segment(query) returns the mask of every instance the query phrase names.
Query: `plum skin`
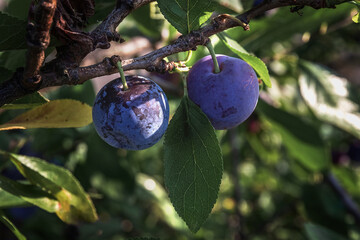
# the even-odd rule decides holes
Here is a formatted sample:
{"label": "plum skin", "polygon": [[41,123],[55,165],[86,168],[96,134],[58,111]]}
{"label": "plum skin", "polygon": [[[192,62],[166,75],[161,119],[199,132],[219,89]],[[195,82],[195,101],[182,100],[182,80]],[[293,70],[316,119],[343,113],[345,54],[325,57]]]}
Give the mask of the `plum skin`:
{"label": "plum skin", "polygon": [[249,117],[256,107],[259,95],[259,83],[255,72],[251,66],[243,60],[223,55],[216,55],[220,69],[220,73],[214,73],[214,64],[210,55],[208,55],[195,63],[189,72],[187,79],[188,96],[194,103],[198,105],[207,116],[215,129],[219,130],[232,128],[242,123]]}
{"label": "plum skin", "polygon": [[169,118],[169,106],[168,101],[164,92],[156,83],[149,79],[141,76],[125,76],[129,89],[124,92],[121,78],[114,79],[103,87],[98,93],[96,97],[92,112],[93,120],[96,131],[103,140],[113,147],[131,150],[142,150],[150,147],[159,141],[167,129]]}

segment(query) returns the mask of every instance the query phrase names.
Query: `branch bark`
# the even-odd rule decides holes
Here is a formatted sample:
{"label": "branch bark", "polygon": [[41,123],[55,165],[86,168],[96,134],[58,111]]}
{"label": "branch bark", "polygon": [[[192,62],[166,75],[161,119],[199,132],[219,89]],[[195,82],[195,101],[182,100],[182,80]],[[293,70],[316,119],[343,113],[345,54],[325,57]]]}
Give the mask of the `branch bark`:
{"label": "branch bark", "polygon": [[22,85],[28,88],[33,88],[33,85],[40,81],[39,71],[45,59],[45,51],[48,46],[50,42],[50,29],[52,24],[57,2],[57,0],[44,0],[37,6],[33,5],[30,7],[28,20],[27,33],[27,40],[28,48],[27,59],[23,77],[21,81]]}
{"label": "branch bark", "polygon": [[[78,67],[79,63],[85,56],[96,48],[107,48],[110,46],[109,42],[113,40],[122,40],[116,31],[116,27],[134,10],[153,1],[154,0],[119,0],[116,8],[109,15],[94,31],[89,34],[91,41],[85,45],[81,42],[76,42],[61,48],[56,59],[49,63],[40,71],[39,75],[41,78],[34,87],[29,88],[20,84],[19,76],[22,76],[23,70],[18,70],[11,79],[3,83],[0,87],[0,106],[11,102],[26,95],[47,87],[54,86],[82,84],[89,79],[114,73],[118,70],[113,62],[121,58],[118,56],[114,56],[110,59],[105,59],[100,63],[91,66],[83,67]],[[207,25],[186,35],[180,36],[174,43],[154,51],[148,54],[134,59],[122,60],[122,64],[125,71],[135,69],[145,69],[149,71],[167,71],[174,66],[170,63],[164,63],[163,58],[176,53],[195,49],[200,45],[205,45],[209,37],[230,28],[240,26],[247,30],[249,29],[249,23],[251,19],[271,9],[287,6],[309,6],[316,9],[328,7],[325,0],[265,0],[264,3],[240,15],[235,18],[225,14],[217,16]]]}

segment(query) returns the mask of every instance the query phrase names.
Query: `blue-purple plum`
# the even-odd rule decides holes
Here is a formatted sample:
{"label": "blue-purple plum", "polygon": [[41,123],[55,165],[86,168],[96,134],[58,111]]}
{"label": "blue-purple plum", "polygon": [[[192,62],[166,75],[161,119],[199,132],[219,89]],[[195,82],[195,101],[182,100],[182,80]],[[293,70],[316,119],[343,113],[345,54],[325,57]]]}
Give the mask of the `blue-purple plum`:
{"label": "blue-purple plum", "polygon": [[121,78],[118,78],[105,85],[99,92],[96,97],[92,112],[95,128],[100,137],[106,142],[113,147],[131,150],[139,150],[149,148],[160,140],[167,128],[169,119],[169,108],[168,101],[164,92],[156,83],[149,79],[141,76],[125,76],[129,89],[124,90]]}
{"label": "blue-purple plum", "polygon": [[193,65],[187,77],[188,96],[194,103],[198,105],[207,116],[215,129],[227,129],[235,127],[244,121],[249,117],[256,107],[259,95],[259,85],[256,73],[250,65],[244,61],[240,59],[222,55],[216,55],[220,69],[219,73],[214,73],[214,64],[210,55],[201,59]]}

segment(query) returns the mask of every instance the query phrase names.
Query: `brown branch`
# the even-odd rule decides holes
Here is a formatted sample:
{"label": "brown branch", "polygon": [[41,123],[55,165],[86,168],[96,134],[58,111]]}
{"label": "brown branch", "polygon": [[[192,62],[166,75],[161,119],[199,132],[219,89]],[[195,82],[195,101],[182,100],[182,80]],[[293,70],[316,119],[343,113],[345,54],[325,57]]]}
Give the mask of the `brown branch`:
{"label": "brown branch", "polygon": [[[111,59],[105,59],[101,63],[85,67],[76,67],[86,55],[97,47],[108,48],[110,40],[116,40],[117,36],[116,29],[117,25],[133,10],[153,1],[154,0],[119,0],[117,7],[90,35],[93,40],[93,44],[89,46],[85,46],[78,42],[61,49],[61,54],[58,55],[56,59],[46,65],[44,71],[40,72],[41,80],[36,88],[30,89],[18,84],[19,80],[18,77],[20,70],[9,80],[0,86],[0,106],[11,102],[25,95],[50,86],[73,85],[80,84],[92,78],[115,73],[117,70],[113,63],[114,59],[120,59],[117,55]],[[324,4],[325,0],[266,0],[264,3],[240,15],[235,18],[225,14],[216,17],[207,25],[186,35],[180,36],[174,43],[154,51],[146,55],[137,58],[121,61],[125,71],[135,69],[145,69],[149,71],[165,71],[172,68],[172,64],[166,64],[162,59],[170,55],[180,52],[196,49],[197,46],[206,44],[210,36],[230,28],[240,26],[247,30],[251,19],[271,9],[287,6],[309,6],[316,9],[326,7]],[[74,56],[76,60],[70,62],[66,60],[69,54]]]}
{"label": "brown branch", "polygon": [[92,31],[91,36],[95,41],[95,48],[110,48],[110,41],[120,41],[121,39],[116,30],[117,26],[126,18],[131,11],[149,3],[155,0],[118,0],[117,3],[116,9],[113,10],[111,14],[109,14],[107,18],[99,25],[98,25],[96,29]]}
{"label": "brown branch", "polygon": [[32,4],[29,11],[27,31],[27,38],[28,50],[25,69],[21,82],[25,87],[29,88],[33,88],[33,85],[39,82],[40,80],[39,72],[45,58],[45,51],[48,46],[50,42],[50,29],[52,24],[57,2],[57,0],[43,0],[40,4],[36,5]]}

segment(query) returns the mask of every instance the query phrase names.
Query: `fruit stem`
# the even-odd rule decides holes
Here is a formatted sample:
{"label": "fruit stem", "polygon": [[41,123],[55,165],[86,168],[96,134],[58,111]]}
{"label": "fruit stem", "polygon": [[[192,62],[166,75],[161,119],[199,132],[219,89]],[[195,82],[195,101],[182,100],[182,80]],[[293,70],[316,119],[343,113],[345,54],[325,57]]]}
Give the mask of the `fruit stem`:
{"label": "fruit stem", "polygon": [[210,40],[209,41],[206,45],[206,46],[208,49],[214,63],[214,73],[220,73],[220,70],[218,62],[216,56],[213,46]]}
{"label": "fruit stem", "polygon": [[118,61],[117,64],[118,69],[120,74],[123,86],[123,90],[125,91],[128,90],[128,86],[126,80],[122,66],[121,61]]}

